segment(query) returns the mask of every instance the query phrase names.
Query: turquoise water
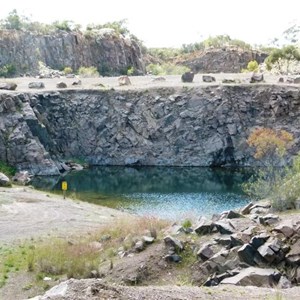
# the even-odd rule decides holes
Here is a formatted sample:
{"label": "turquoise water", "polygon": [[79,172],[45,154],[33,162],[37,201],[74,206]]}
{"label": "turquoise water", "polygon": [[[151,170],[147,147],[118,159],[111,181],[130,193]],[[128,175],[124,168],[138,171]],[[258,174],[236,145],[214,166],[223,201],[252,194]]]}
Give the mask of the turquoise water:
{"label": "turquoise water", "polygon": [[50,190],[61,194],[61,181],[65,179],[68,183],[68,190],[67,195],[74,198],[115,208],[140,215],[155,216],[175,220],[192,217],[206,216],[242,206],[249,201],[241,189],[241,184],[251,176],[246,170],[216,169],[192,167],[140,167],[136,168],[126,167],[94,167],[78,172],[70,173],[64,177],[41,177],[34,180],[33,185],[38,188]]}

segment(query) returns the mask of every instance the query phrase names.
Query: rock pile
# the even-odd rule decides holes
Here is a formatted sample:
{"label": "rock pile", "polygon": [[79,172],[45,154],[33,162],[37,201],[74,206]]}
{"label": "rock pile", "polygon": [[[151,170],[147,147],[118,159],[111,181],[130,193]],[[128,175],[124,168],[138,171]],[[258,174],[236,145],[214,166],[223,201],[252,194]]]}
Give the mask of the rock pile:
{"label": "rock pile", "polygon": [[[250,203],[239,212],[229,211],[213,217],[212,221],[202,217],[189,235],[206,236],[203,243],[201,238],[198,244],[193,243],[194,255],[198,256],[198,261],[193,267],[193,280],[199,284],[207,286],[212,286],[220,284],[250,285],[270,287],[277,285],[283,288],[292,286],[300,283],[300,221],[295,218],[288,221],[282,220],[277,216],[257,209],[270,210],[270,205],[254,205]],[[186,232],[181,228],[176,227],[177,236],[165,236],[167,251],[174,251],[165,258],[169,261],[180,262],[184,257],[184,243]],[[242,214],[250,214],[246,216]]]}

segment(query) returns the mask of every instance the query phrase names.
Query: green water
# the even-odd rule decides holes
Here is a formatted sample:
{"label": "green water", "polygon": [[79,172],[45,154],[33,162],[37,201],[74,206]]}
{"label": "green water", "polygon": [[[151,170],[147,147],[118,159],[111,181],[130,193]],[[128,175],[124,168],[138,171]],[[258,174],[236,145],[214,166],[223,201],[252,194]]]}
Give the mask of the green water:
{"label": "green water", "polygon": [[195,217],[202,215],[209,215],[242,206],[248,202],[247,197],[242,193],[241,184],[251,176],[246,170],[217,169],[190,167],[141,167],[137,168],[125,167],[94,167],[78,172],[70,173],[64,177],[44,177],[36,178],[33,183],[35,187],[61,193],[61,181],[65,179],[68,183],[68,190],[67,195],[77,199],[111,207],[141,215],[148,215],[171,219],[182,219],[190,216]]}

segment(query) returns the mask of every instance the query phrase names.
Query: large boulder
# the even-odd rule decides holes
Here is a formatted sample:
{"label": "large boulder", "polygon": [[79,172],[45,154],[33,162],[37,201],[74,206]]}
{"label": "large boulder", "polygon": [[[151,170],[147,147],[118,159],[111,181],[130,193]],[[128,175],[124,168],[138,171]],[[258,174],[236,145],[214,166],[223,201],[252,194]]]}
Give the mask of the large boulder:
{"label": "large boulder", "polygon": [[17,86],[17,84],[13,82],[0,82],[0,89],[5,90],[16,90]]}
{"label": "large boulder", "polygon": [[124,86],[131,85],[131,82],[128,76],[120,76],[118,79],[119,86]]}
{"label": "large boulder", "polygon": [[292,264],[300,265],[300,238],[296,243],[291,246],[291,250],[287,253],[286,258],[289,263]]}
{"label": "large boulder", "polygon": [[214,223],[211,221],[206,220],[208,219],[202,218],[195,228],[194,230],[197,234],[202,235],[210,234],[213,230],[214,226]]}
{"label": "large boulder", "polygon": [[208,75],[203,75],[202,77],[202,81],[205,82],[209,83],[214,82],[216,81],[215,77]]}
{"label": "large boulder", "polygon": [[190,83],[193,82],[194,77],[194,73],[192,72],[184,72],[186,73],[182,74],[181,78],[182,82],[186,82]]}
{"label": "large boulder", "polygon": [[167,246],[172,247],[176,250],[182,251],[184,249],[184,245],[181,242],[181,241],[171,236],[166,236],[164,239],[164,241]]}
{"label": "large boulder", "polygon": [[249,268],[244,269],[238,274],[232,277],[226,278],[220,283],[225,284],[229,284],[245,286],[249,286],[268,287],[272,287],[278,283],[280,279],[281,275],[277,270],[273,269],[265,269],[253,267],[249,267]]}
{"label": "large boulder", "polygon": [[45,88],[45,84],[43,82],[39,81],[37,82],[31,82],[28,84],[28,88],[33,89],[41,89]]}
{"label": "large boulder", "polygon": [[5,174],[1,173],[0,174],[0,187],[6,187],[11,186],[11,182],[10,180]]}
{"label": "large boulder", "polygon": [[264,75],[260,73],[253,73],[250,80],[250,83],[254,83],[263,82],[264,80]]}
{"label": "large boulder", "polygon": [[21,185],[25,185],[29,183],[31,181],[32,177],[32,175],[30,175],[28,171],[21,171],[17,173],[16,173],[12,179],[13,181],[14,182]]}

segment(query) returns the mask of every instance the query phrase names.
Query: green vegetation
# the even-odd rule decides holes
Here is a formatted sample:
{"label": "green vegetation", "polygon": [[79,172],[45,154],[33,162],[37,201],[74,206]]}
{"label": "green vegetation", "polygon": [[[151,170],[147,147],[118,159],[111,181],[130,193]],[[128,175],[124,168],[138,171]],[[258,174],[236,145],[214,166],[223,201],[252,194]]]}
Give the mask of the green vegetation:
{"label": "green vegetation", "polygon": [[190,71],[190,69],[188,67],[180,65],[176,65],[169,63],[165,63],[161,64],[151,64],[146,67],[147,72],[148,72],[154,75],[180,75],[186,72]]}
{"label": "green vegetation", "polygon": [[267,58],[265,62],[268,70],[271,70],[274,65],[278,68],[279,71],[282,71],[282,65],[284,61],[286,64],[286,70],[285,70],[288,74],[289,70],[290,64],[293,61],[300,61],[300,52],[298,48],[292,45],[290,45],[284,47],[280,49],[279,48],[272,50],[270,54]]}
{"label": "green vegetation", "polygon": [[247,65],[247,67],[246,71],[251,72],[257,72],[259,69],[259,65],[257,61],[255,60],[250,61]]}
{"label": "green vegetation", "polygon": [[8,65],[5,65],[1,67],[0,68],[0,77],[11,77],[16,74],[16,70],[15,66],[11,64],[6,64]]}
{"label": "green vegetation", "polygon": [[[0,288],[4,285],[11,274],[19,271],[32,272],[37,280],[35,284],[42,283],[43,277],[48,276],[58,278],[65,275],[69,278],[87,278],[91,276],[91,271],[98,270],[101,264],[112,264],[112,259],[118,259],[118,248],[130,249],[134,244],[135,238],[144,236],[146,231],[150,232],[152,236],[156,236],[165,227],[170,224],[166,221],[150,218],[132,219],[124,218],[117,220],[113,226],[110,224],[98,231],[85,237],[72,240],[58,239],[52,239],[42,242],[34,241],[34,246],[32,242],[15,247],[0,247]],[[26,285],[25,289],[31,287]],[[158,238],[162,238],[159,234]]]}
{"label": "green vegetation", "polygon": [[119,21],[109,22],[102,24],[91,24],[87,25],[86,30],[89,31],[97,29],[97,30],[105,28],[109,28],[113,29],[116,33],[118,35],[125,35],[130,33],[130,32],[126,25],[127,21],[126,19],[123,19]]}
{"label": "green vegetation", "polygon": [[258,128],[252,132],[247,141],[250,146],[255,148],[255,152],[254,157],[259,160],[264,167],[259,170],[251,179],[249,182],[243,185],[244,191],[252,197],[258,200],[268,198],[271,202],[274,209],[283,210],[296,208],[297,204],[296,202],[300,195],[300,188],[299,184],[300,176],[300,154],[294,158],[293,165],[290,167],[279,167],[284,165],[285,160],[284,160],[287,150],[293,141],[293,136],[285,130],[276,131],[269,128]]}
{"label": "green vegetation", "polygon": [[73,69],[70,67],[65,67],[63,70],[63,71],[65,75],[73,73]]}
{"label": "green vegetation", "polygon": [[100,76],[98,71],[96,67],[90,66],[92,67],[80,67],[78,70],[78,74],[82,77],[98,77]]}
{"label": "green vegetation", "polygon": [[250,50],[252,49],[251,45],[241,40],[237,39],[233,39],[228,35],[216,35],[218,36],[211,37],[211,36],[204,40],[198,43],[186,44],[183,45],[181,49],[182,53],[191,53],[196,51],[203,50],[210,48],[220,48],[233,47],[240,48],[246,50]]}
{"label": "green vegetation", "polygon": [[2,161],[0,161],[0,172],[3,173],[8,176],[13,176],[16,172],[16,168],[13,167]]}
{"label": "green vegetation", "polygon": [[189,228],[193,227],[192,226],[192,223],[190,219],[187,219],[182,222],[182,227],[186,229]]}

